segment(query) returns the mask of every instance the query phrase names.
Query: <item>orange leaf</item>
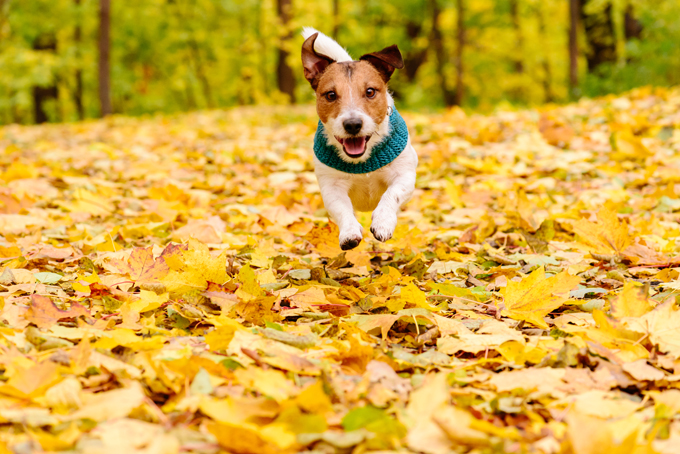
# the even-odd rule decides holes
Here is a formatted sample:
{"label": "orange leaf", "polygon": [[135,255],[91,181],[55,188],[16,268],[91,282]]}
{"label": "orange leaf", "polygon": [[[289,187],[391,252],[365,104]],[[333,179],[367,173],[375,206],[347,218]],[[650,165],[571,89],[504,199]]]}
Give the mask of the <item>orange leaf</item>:
{"label": "orange leaf", "polygon": [[46,328],[65,318],[74,318],[82,315],[89,319],[90,317],[90,311],[86,308],[76,303],[71,303],[71,308],[68,310],[61,310],[53,303],[51,299],[44,296],[34,294],[31,297],[31,306],[25,314],[25,319],[41,328]]}
{"label": "orange leaf", "polygon": [[157,259],[154,259],[151,246],[148,248],[135,248],[132,252],[127,263],[118,261],[113,264],[121,273],[129,275],[131,279],[138,283],[153,282],[157,282],[168,274],[169,268],[162,256]]}

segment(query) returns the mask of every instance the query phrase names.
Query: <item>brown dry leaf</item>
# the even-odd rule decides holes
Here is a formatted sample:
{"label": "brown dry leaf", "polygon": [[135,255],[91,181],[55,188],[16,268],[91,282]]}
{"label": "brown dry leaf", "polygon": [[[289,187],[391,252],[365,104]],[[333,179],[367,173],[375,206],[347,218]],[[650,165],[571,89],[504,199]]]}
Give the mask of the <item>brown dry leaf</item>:
{"label": "brown dry leaf", "polygon": [[70,309],[66,310],[62,310],[57,307],[50,298],[35,294],[31,296],[31,306],[25,314],[26,320],[37,325],[40,328],[48,328],[60,320],[68,318],[75,318],[82,316],[88,319],[90,318],[90,311],[77,303],[71,303]]}
{"label": "brown dry leaf", "polygon": [[635,379],[639,381],[652,381],[661,380],[666,376],[663,372],[649,365],[645,359],[641,359],[633,362],[623,364],[622,366],[623,370],[630,374]]}
{"label": "brown dry leaf", "polygon": [[168,273],[169,269],[163,258],[154,259],[152,248],[134,248],[127,262],[127,263],[119,261],[113,264],[118,268],[121,273],[126,274],[134,281],[138,284],[147,283],[152,283],[157,282],[165,277]]}

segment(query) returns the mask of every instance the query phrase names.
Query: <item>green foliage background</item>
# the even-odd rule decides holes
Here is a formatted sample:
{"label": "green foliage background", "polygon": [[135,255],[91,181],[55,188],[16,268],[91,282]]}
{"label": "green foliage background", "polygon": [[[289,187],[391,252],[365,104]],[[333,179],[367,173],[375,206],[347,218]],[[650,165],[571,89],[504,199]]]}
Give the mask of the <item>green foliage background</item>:
{"label": "green foliage background", "polygon": [[[286,33],[279,21],[274,0],[112,0],[112,94],[115,113],[137,115],[158,112],[165,113],[248,104],[279,104],[288,100],[276,88],[277,49]],[[58,85],[60,98],[46,106],[51,121],[72,121],[78,119],[74,98],[76,70],[83,71],[85,117],[98,117],[97,80],[97,58],[98,0],[0,0],[0,123],[33,122],[31,87]],[[567,0],[518,0],[522,44],[510,18],[510,0],[467,0],[466,11],[467,44],[464,55],[465,107],[488,110],[500,104],[531,105],[551,101],[568,101],[568,41],[569,17]],[[338,39],[355,57],[397,42],[407,58],[420,49],[427,49],[427,58],[411,83],[398,73],[392,84],[402,106],[411,109],[431,110],[443,107],[442,90],[430,41],[433,0],[369,0],[361,3],[339,0]],[[599,66],[595,72],[588,75],[583,55],[579,64],[582,94],[589,96],[617,92],[641,85],[671,85],[680,83],[680,3],[676,0],[638,0],[630,3],[643,27],[642,38],[621,43],[623,51],[618,62]],[[307,24],[329,34],[333,31],[333,0],[293,0],[293,38],[282,43],[290,52],[290,64],[298,76],[296,91],[298,102],[311,102],[313,94],[302,77],[299,61],[300,29]],[[456,43],[456,10],[452,2],[439,1],[441,27],[447,59],[444,68],[448,88],[456,86],[453,59]],[[57,52],[32,50],[32,43],[43,34],[54,34],[57,39]],[[589,0],[593,10],[608,5],[621,9],[626,0]],[[408,22],[422,26],[419,36],[412,40],[407,33]],[[77,23],[82,27],[82,39],[78,44],[73,37]],[[521,61],[525,71],[516,71],[516,61]],[[551,75],[546,84],[545,61]],[[539,26],[542,14],[545,30]]]}

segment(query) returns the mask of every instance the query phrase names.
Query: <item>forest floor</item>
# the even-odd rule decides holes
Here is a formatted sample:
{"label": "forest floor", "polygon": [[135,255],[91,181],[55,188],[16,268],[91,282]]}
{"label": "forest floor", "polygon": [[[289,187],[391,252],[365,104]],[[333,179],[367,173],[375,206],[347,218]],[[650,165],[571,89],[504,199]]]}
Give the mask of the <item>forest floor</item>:
{"label": "forest floor", "polygon": [[344,253],[338,246],[336,227],[328,222],[312,168],[312,139],[317,121],[313,108],[249,108],[140,119],[119,117],[73,124],[0,127],[0,453],[54,451],[86,453],[280,453],[311,450],[321,453],[370,451],[512,453],[676,453],[680,438],[680,311],[675,303],[680,287],[680,89],[641,89],[620,96],[487,116],[467,115],[458,109],[436,115],[404,114],[420,159],[417,187],[392,240],[379,244],[368,232],[370,213],[359,215],[367,233],[359,248]]}

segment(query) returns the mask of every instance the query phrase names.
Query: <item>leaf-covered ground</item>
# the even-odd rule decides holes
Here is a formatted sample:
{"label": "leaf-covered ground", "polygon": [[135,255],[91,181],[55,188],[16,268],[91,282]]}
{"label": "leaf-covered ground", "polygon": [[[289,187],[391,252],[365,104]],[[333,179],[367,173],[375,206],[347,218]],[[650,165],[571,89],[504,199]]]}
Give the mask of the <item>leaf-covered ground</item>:
{"label": "leaf-covered ground", "polygon": [[[282,453],[309,450],[324,454],[368,451],[512,453],[675,453],[680,442],[680,311],[676,305],[680,265],[680,90],[642,89],[625,95],[554,108],[471,117],[455,110],[443,115],[405,114],[420,160],[416,193],[401,217],[396,237],[383,245],[368,235],[357,249],[343,253],[337,245],[337,228],[328,222],[311,166],[311,142],[317,120],[312,107],[242,109],[146,119],[115,118],[80,124],[0,128],[0,452],[155,453]],[[368,227],[370,213],[359,218]]]}

